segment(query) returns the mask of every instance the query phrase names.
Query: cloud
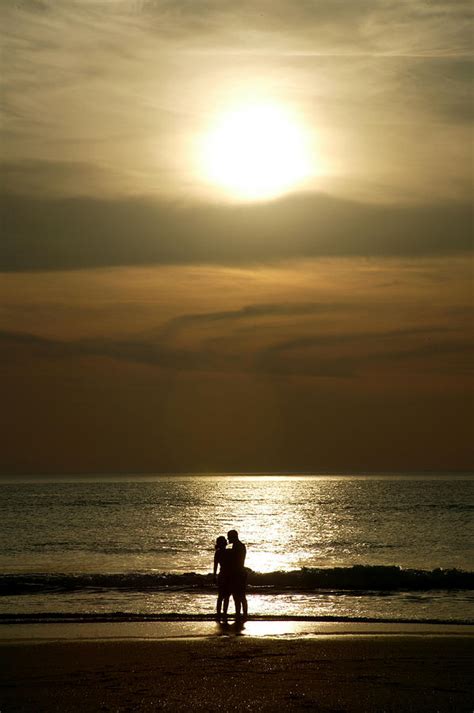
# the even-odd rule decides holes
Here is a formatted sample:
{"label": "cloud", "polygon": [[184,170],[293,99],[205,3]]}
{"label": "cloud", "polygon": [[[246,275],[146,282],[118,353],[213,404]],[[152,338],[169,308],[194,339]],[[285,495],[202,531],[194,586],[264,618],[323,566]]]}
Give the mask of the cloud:
{"label": "cloud", "polygon": [[[262,372],[279,374],[292,373],[321,374],[345,377],[355,376],[365,369],[405,361],[409,361],[413,370],[426,369],[431,365],[435,370],[440,370],[439,358],[455,356],[456,358],[474,354],[474,345],[470,339],[460,338],[456,329],[434,325],[430,327],[417,327],[404,329],[309,335],[276,343],[262,351],[258,359],[258,367]],[[335,348],[336,352],[330,351]]]}
{"label": "cloud", "polygon": [[381,332],[358,332],[339,334],[313,335],[301,337],[281,342],[272,347],[270,351],[274,353],[292,350],[297,350],[318,347],[341,345],[345,343],[349,343],[353,344],[357,342],[362,343],[372,342],[379,343],[383,340],[406,337],[432,335],[435,333],[453,332],[456,330],[446,327],[413,327],[413,328],[390,330],[385,330]]}
{"label": "cloud", "polygon": [[469,22],[472,17],[472,4],[466,0],[399,0],[395,3],[391,0],[289,0],[242,0],[238,4],[227,0],[47,0],[19,0],[11,7],[7,7],[8,15],[40,27],[46,14],[52,23],[62,22],[67,31],[72,19],[80,32],[87,28],[93,34],[108,27],[122,35],[126,26],[157,36],[167,44],[186,39],[188,48],[204,47],[212,37],[214,47],[219,47],[219,36],[228,50],[232,39],[235,48],[262,51],[261,36],[267,38],[264,47],[285,47],[296,51],[323,52],[349,54],[354,52],[443,53],[468,52],[471,45]]}
{"label": "cloud", "polygon": [[0,343],[1,347],[0,358],[0,362],[17,361],[18,357],[23,358],[39,357],[48,358],[61,358],[73,356],[77,356],[82,353],[82,349],[79,343],[51,339],[29,333],[4,330],[0,330]]}
{"label": "cloud", "polygon": [[127,340],[97,339],[68,341],[42,337],[34,334],[2,330],[0,334],[0,343],[2,347],[1,361],[5,362],[27,360],[38,358],[54,359],[73,358],[104,357],[119,361],[156,366],[163,369],[177,371],[228,371],[234,368],[238,370],[239,357],[223,356],[206,349],[183,349],[164,344],[157,338],[131,338]]}
{"label": "cloud", "polygon": [[294,258],[325,256],[418,256],[462,253],[472,248],[472,213],[469,205],[452,203],[411,206],[364,205],[319,194],[299,194],[266,204],[228,205],[182,204],[149,199],[109,200],[77,199],[51,200],[8,195],[1,200],[0,207],[4,237],[0,246],[0,271],[62,270],[125,265],[166,264],[213,264],[228,265],[259,264]]}
{"label": "cloud", "polygon": [[238,321],[250,321],[254,324],[256,319],[260,320],[270,317],[288,317],[332,313],[336,311],[342,311],[347,309],[347,305],[343,303],[325,303],[305,302],[301,303],[293,302],[289,303],[254,304],[243,306],[241,309],[181,315],[170,320],[158,331],[161,338],[168,338],[183,329],[196,326],[216,323],[220,322],[227,323]]}
{"label": "cloud", "polygon": [[[236,341],[232,350],[219,350],[219,341],[184,347],[173,346],[174,333],[169,328],[169,324],[177,325],[177,320],[173,320],[162,330],[122,339],[94,339],[65,341],[40,337],[32,334],[6,331],[0,332],[0,339],[4,361],[36,358],[66,358],[103,357],[119,361],[148,365],[175,372],[254,373],[273,375],[291,375],[336,378],[353,378],[370,369],[407,361],[412,371],[426,370],[449,371],[452,366],[452,358],[456,359],[456,370],[469,371],[469,361],[462,365],[458,360],[472,355],[473,345],[470,339],[460,337],[455,329],[438,326],[405,329],[358,332],[321,333],[283,341],[276,341],[268,347],[253,349]],[[292,316],[290,305],[286,312],[280,312],[277,305],[274,312],[266,305],[252,305],[241,312],[249,315],[270,316],[275,312]],[[227,313],[211,313],[200,315],[203,322],[207,317],[209,324],[219,319],[230,322],[236,318],[236,311]],[[181,315],[181,326],[196,321],[197,315]],[[298,304],[293,312],[298,313]]]}
{"label": "cloud", "polygon": [[114,182],[114,187],[107,189],[110,184],[110,171],[103,167],[86,162],[74,161],[20,160],[22,161],[5,161],[0,164],[2,190],[7,195],[23,195],[53,199],[62,198],[69,196],[77,197],[99,195],[106,197],[116,194],[118,189],[127,190],[131,189],[131,182],[125,170]]}
{"label": "cloud", "polygon": [[135,5],[137,11],[155,21],[154,30],[162,33],[164,29],[173,29],[175,35],[188,36],[193,43],[211,36],[224,35],[228,43],[233,36],[235,45],[253,45],[256,51],[263,34],[269,45],[284,47],[295,52],[355,54],[362,53],[395,53],[405,55],[424,53],[443,54],[469,53],[471,45],[469,23],[472,16],[472,6],[465,0],[437,0],[431,3],[420,0],[358,0],[270,0],[243,0],[237,3],[215,0],[143,0]]}

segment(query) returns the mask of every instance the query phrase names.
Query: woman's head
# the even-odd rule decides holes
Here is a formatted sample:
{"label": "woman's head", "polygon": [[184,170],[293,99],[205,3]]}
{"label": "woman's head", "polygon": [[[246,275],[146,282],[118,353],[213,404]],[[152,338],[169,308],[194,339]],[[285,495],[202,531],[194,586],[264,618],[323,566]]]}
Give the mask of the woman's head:
{"label": "woman's head", "polygon": [[225,549],[227,545],[227,541],[225,537],[223,536],[218,536],[216,540],[215,549]]}

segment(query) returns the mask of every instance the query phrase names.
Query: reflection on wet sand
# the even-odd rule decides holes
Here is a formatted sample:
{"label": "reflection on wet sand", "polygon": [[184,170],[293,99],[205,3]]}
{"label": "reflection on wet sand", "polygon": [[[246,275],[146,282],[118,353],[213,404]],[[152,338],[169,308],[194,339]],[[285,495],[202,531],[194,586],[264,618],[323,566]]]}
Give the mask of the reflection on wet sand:
{"label": "reflection on wet sand", "polygon": [[67,640],[151,640],[208,638],[242,636],[249,638],[303,638],[341,636],[415,635],[422,636],[473,635],[473,627],[465,624],[434,624],[371,622],[334,622],[283,620],[266,620],[252,619],[237,623],[231,618],[226,626],[212,621],[109,622],[98,622],[34,624],[0,624],[0,642],[54,641]]}

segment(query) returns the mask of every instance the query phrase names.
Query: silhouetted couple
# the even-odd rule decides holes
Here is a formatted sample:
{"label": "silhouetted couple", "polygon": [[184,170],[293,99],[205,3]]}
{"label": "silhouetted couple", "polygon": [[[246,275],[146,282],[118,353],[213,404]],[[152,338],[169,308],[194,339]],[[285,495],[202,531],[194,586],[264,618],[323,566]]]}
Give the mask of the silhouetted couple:
{"label": "silhouetted couple", "polygon": [[[230,595],[234,598],[236,619],[247,618],[248,609],[246,595],[247,573],[245,568],[246,548],[245,544],[240,541],[236,530],[230,530],[227,534],[228,541],[224,536],[217,537],[215,548],[213,578],[217,580],[218,592],[216,611],[218,620],[222,617],[226,622]],[[232,547],[227,547],[228,542]]]}

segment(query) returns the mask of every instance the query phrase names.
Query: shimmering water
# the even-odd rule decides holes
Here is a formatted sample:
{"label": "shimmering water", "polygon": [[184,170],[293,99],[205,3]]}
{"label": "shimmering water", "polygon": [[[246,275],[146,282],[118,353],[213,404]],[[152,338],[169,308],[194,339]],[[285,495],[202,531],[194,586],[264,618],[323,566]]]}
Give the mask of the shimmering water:
{"label": "shimmering water", "polygon": [[[460,580],[450,575],[442,578],[432,570],[473,570],[473,480],[456,478],[410,479],[406,478],[190,476],[186,477],[162,477],[144,482],[83,482],[0,484],[0,566],[4,593],[0,601],[2,613],[58,612],[212,613],[214,596],[209,578],[183,576],[192,572],[206,576],[211,570],[215,537],[235,527],[248,547],[247,566],[257,573],[304,570],[297,581],[269,573],[266,579],[254,577],[250,592],[251,610],[256,613],[298,615],[464,620],[473,617],[471,579]],[[431,572],[402,582],[389,566]],[[167,577],[153,580],[159,573],[167,573]],[[152,579],[144,580],[139,575],[151,575]]]}

